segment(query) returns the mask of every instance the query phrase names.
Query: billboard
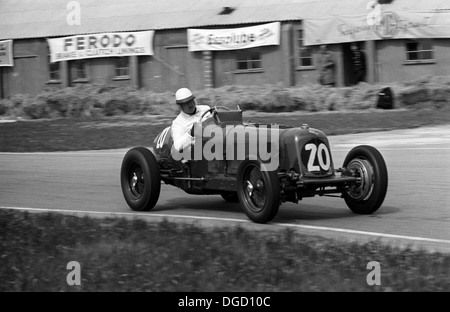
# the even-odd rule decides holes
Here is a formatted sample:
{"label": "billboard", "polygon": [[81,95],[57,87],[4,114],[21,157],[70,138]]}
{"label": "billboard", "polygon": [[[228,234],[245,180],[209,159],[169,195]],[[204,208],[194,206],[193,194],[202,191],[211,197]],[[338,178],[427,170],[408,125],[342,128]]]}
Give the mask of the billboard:
{"label": "billboard", "polygon": [[450,38],[450,12],[403,12],[385,11],[380,14],[380,20],[376,23],[370,22],[367,15],[343,16],[336,16],[304,20],[304,45],[310,45],[339,43],[371,40],[396,39],[444,38]]}
{"label": "billboard", "polygon": [[59,38],[47,39],[50,48],[51,62],[55,62],[82,59],[110,57],[117,57],[137,55],[153,55],[153,41],[154,31],[143,31],[141,32],[121,32],[79,35]]}
{"label": "billboard", "polygon": [[13,51],[13,41],[11,40],[7,40],[3,41],[0,41],[0,67],[10,66],[14,66]]}
{"label": "billboard", "polygon": [[187,29],[189,51],[209,51],[234,50],[271,45],[280,45],[280,22],[275,22],[256,26],[228,29]]}

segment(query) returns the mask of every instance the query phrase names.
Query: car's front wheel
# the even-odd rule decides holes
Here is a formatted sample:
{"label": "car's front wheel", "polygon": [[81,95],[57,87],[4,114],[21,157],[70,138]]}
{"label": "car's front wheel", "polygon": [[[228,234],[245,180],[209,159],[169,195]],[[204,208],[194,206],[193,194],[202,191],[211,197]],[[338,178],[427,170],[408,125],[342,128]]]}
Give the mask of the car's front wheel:
{"label": "car's front wheel", "polygon": [[124,197],[127,203],[132,210],[139,211],[144,211],[152,209],[156,204],[159,198],[161,184],[159,166],[155,157],[149,149],[142,147],[136,147],[127,152],[122,162],[121,173],[121,186]]}
{"label": "car's front wheel", "polygon": [[349,187],[347,191],[343,193],[344,198],[347,205],[354,213],[361,214],[370,214],[379,209],[383,202],[387,191],[388,183],[388,176],[386,164],[380,152],[372,146],[357,146],[349,152],[344,161],[343,167],[347,169],[352,175],[361,178],[359,182]]}
{"label": "car's front wheel", "polygon": [[277,214],[280,204],[280,181],[275,171],[268,171],[262,170],[263,164],[259,161],[245,161],[240,166],[238,170],[237,183],[237,192],[241,206],[248,218],[256,223],[265,223],[271,221]]}

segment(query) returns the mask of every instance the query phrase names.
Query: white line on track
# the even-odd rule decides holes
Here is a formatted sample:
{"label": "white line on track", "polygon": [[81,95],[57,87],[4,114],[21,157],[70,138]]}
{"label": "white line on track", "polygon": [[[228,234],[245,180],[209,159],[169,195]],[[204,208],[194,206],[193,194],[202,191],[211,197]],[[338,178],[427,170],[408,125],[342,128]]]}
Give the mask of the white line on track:
{"label": "white line on track", "polygon": [[[160,214],[153,213],[121,212],[111,212],[89,211],[78,210],[58,209],[37,208],[25,207],[14,207],[0,206],[0,209],[20,210],[24,211],[47,212],[75,213],[120,216],[133,216],[156,217],[177,218],[201,220],[222,221],[227,221],[245,223],[249,223],[249,220],[229,218],[207,217],[200,216],[182,215]],[[413,236],[408,236],[364,231],[318,226],[305,225],[288,223],[270,223],[279,226],[315,230],[337,232],[349,234],[354,234],[378,237],[383,238],[399,239],[436,243],[450,244],[450,240],[428,238]]]}

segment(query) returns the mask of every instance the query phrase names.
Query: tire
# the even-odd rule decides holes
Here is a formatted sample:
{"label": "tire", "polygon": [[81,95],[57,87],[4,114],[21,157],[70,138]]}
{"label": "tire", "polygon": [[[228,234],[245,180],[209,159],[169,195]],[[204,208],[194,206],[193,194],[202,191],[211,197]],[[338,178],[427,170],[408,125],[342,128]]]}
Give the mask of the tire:
{"label": "tire", "polygon": [[123,159],[121,169],[121,186],[124,198],[131,209],[137,211],[147,211],[152,209],[156,204],[159,198],[161,184],[159,166],[155,157],[149,149],[142,147],[136,147],[127,152]]}
{"label": "tire", "polygon": [[354,213],[361,214],[371,214],[379,209],[383,202],[387,191],[388,183],[388,176],[386,164],[380,152],[372,146],[366,146],[364,145],[355,147],[349,152],[344,161],[343,166],[345,168],[354,170],[356,175],[362,178],[362,182],[356,185],[351,186],[347,191],[342,194],[347,205]]}
{"label": "tire", "polygon": [[261,161],[245,161],[239,166],[237,178],[237,192],[242,210],[245,212],[249,219],[256,223],[265,223],[271,221],[277,214],[280,204],[280,182],[277,173],[274,171],[261,171]]}
{"label": "tire", "polygon": [[239,202],[239,198],[237,192],[225,192],[227,193],[222,193],[221,195],[224,200],[228,202],[235,203]]}

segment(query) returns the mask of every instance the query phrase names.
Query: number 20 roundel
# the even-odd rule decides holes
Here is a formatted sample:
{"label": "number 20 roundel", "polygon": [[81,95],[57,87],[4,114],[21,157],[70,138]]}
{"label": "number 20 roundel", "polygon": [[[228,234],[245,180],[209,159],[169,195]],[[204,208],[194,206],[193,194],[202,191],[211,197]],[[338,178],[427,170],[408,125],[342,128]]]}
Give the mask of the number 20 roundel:
{"label": "number 20 roundel", "polygon": [[301,161],[304,167],[309,172],[316,174],[324,174],[328,173],[331,166],[331,155],[329,150],[326,144],[322,140],[314,139],[307,142],[303,147],[301,153]]}

